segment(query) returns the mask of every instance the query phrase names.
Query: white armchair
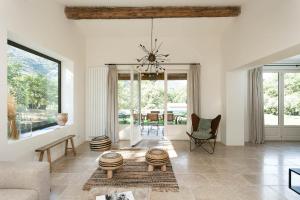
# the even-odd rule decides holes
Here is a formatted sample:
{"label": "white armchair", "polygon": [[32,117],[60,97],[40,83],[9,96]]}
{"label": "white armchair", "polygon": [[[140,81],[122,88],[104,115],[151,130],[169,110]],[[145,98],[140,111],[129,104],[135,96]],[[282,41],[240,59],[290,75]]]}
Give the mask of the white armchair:
{"label": "white armchair", "polygon": [[49,200],[50,194],[50,181],[49,164],[45,162],[0,162],[0,200]]}

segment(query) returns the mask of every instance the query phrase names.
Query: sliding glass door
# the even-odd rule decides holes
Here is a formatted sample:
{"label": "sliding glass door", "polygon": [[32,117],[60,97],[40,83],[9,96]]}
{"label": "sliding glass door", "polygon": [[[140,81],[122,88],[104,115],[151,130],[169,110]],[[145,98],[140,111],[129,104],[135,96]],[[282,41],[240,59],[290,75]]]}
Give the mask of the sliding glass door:
{"label": "sliding glass door", "polygon": [[130,140],[130,145],[133,146],[137,144],[141,139],[141,114],[140,116],[141,111],[140,104],[141,106],[140,97],[140,73],[133,68],[131,70],[121,71],[118,74],[118,107],[119,131],[119,135],[121,140]]}
{"label": "sliding glass door", "polygon": [[[300,72],[298,69],[268,69],[264,69],[263,77],[264,95],[264,113],[266,132],[266,140],[300,140],[300,99],[300,88],[299,84],[300,80]],[[287,68],[290,66],[285,66]]]}
{"label": "sliding glass door", "polygon": [[118,87],[119,115],[119,134],[121,140],[130,140],[130,144],[134,145],[141,141],[142,138],[147,139],[160,139],[164,137],[171,139],[185,139],[186,135],[187,125],[187,85],[188,75],[187,70],[168,70],[164,73],[157,74],[141,73],[133,68],[129,70],[119,71]]}

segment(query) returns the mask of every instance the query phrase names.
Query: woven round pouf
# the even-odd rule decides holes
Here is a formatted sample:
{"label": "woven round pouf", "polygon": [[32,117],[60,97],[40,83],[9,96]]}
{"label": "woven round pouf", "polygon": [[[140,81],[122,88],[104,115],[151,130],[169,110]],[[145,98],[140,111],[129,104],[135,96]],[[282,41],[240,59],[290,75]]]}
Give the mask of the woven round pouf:
{"label": "woven round pouf", "polygon": [[111,147],[111,139],[110,141],[109,137],[105,136],[98,136],[100,137],[93,138],[90,142],[90,147],[91,151],[105,151],[110,149]]}
{"label": "woven round pouf", "polygon": [[155,169],[153,168],[157,166],[161,167],[161,171],[166,171],[166,164],[168,163],[169,159],[168,152],[162,149],[157,148],[153,148],[153,149],[148,150],[145,156],[146,161],[148,164],[148,171],[152,171]]}
{"label": "woven round pouf", "polygon": [[121,154],[113,152],[104,152],[104,153],[100,155],[99,163],[99,167],[102,169],[107,171],[107,178],[112,178],[113,174],[113,170],[115,170],[119,168],[123,165],[123,158]]}

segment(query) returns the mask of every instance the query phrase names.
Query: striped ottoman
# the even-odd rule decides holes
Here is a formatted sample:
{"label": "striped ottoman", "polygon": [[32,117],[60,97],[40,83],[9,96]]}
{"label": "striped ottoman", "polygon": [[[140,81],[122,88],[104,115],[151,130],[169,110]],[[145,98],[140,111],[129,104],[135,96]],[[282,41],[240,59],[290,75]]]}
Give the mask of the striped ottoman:
{"label": "striped ottoman", "polygon": [[113,170],[115,170],[119,168],[123,165],[123,158],[121,154],[114,152],[104,152],[104,153],[100,155],[99,162],[99,166],[102,170],[106,170],[107,172],[107,178],[112,178],[113,174]]}
{"label": "striped ottoman", "polygon": [[110,149],[111,147],[111,139],[110,141],[109,137],[105,136],[98,136],[100,137],[93,138],[90,142],[90,147],[91,151],[105,151]]}
{"label": "striped ottoman", "polygon": [[166,171],[166,165],[169,161],[169,157],[167,151],[166,151],[162,149],[157,148],[153,148],[153,149],[148,150],[145,156],[146,161],[148,164],[148,171],[153,171],[155,166],[161,167],[161,171]]}

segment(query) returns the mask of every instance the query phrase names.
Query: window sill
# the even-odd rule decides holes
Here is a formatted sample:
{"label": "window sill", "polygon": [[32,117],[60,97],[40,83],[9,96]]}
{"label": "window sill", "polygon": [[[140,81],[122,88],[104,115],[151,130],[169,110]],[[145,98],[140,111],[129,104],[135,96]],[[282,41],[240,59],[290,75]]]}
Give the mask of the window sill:
{"label": "window sill", "polygon": [[71,125],[72,124],[68,124],[64,126],[60,126],[58,125],[46,128],[40,130],[34,131],[33,132],[20,135],[20,138],[17,140],[10,139],[8,140],[8,144],[13,144],[19,142],[28,140],[33,138],[39,136],[43,135],[48,134],[57,130],[58,130],[70,127]]}

